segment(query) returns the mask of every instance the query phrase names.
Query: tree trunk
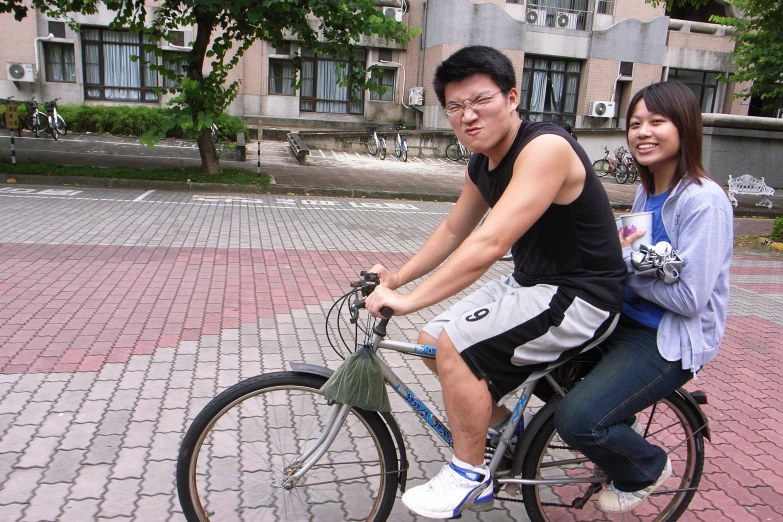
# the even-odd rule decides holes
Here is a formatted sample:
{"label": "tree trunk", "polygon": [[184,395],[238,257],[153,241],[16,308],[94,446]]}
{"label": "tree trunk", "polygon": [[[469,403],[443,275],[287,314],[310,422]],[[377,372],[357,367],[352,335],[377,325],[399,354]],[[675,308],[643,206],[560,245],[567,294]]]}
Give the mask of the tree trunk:
{"label": "tree trunk", "polygon": [[[190,52],[191,58],[187,74],[189,78],[199,81],[203,80],[203,65],[210,42],[212,33],[216,19],[213,14],[203,14],[196,12],[197,35]],[[222,171],[215,144],[212,139],[211,128],[201,128],[201,133],[197,140],[202,166],[202,173],[217,174]],[[192,107],[194,118],[205,107]]]}
{"label": "tree trunk", "polygon": [[221,166],[214,142],[212,138],[212,133],[210,128],[204,127],[197,141],[202,165],[202,172],[206,174],[218,174],[222,172]]}

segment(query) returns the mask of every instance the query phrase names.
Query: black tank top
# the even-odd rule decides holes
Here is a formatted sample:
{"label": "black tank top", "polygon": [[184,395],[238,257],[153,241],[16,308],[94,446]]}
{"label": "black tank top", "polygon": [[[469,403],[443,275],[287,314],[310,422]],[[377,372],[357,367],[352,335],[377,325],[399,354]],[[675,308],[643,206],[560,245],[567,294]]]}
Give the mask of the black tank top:
{"label": "black tank top", "polygon": [[584,150],[566,131],[556,124],[531,122],[523,120],[511,148],[493,171],[488,169],[488,158],[482,154],[473,154],[468,167],[469,176],[491,208],[495,206],[509,184],[517,157],[530,141],[543,134],[555,134],[566,139],[582,161],[586,174],[583,190],[576,200],[567,205],[552,204],[536,222],[512,247],[515,281],[524,286],[551,284],[569,290],[591,304],[607,311],[619,313],[622,307],[626,272],[614,217],[608,198]]}

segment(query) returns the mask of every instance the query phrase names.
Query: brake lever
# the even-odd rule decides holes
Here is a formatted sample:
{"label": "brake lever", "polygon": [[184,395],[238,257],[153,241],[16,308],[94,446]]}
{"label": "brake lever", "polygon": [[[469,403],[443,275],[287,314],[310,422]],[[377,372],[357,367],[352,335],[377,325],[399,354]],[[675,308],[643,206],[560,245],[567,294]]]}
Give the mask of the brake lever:
{"label": "brake lever", "polygon": [[358,320],[359,314],[359,309],[365,308],[365,301],[360,299],[356,299],[354,303],[350,305],[349,310],[350,308],[350,315],[351,317],[349,322],[352,324],[356,324]]}

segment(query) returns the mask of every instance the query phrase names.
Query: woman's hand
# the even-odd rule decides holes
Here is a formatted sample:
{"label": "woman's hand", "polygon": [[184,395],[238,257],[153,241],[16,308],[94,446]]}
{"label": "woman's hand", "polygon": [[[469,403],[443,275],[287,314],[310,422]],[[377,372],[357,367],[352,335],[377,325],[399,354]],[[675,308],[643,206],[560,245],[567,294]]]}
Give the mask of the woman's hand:
{"label": "woman's hand", "polygon": [[370,271],[378,274],[380,282],[380,286],[394,290],[400,286],[399,281],[399,277],[397,273],[393,273],[382,265],[378,264],[375,264]]}
{"label": "woman's hand", "polygon": [[625,235],[624,228],[620,228],[618,233],[621,245],[624,248],[628,247],[632,247],[634,241],[642,237],[646,234],[646,230],[639,230],[627,236]]}

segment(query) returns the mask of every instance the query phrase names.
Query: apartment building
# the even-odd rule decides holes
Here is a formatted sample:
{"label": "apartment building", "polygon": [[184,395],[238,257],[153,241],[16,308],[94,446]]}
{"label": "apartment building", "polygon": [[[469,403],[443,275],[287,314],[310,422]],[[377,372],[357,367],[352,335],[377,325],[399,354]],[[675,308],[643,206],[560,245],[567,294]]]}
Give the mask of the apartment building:
{"label": "apartment building", "polygon": [[[420,36],[403,46],[372,38],[361,42],[360,57],[366,64],[382,67],[375,79],[390,89],[385,95],[364,91],[359,100],[350,99],[351,86],[339,86],[336,81],[340,65],[335,57],[318,56],[295,40],[277,48],[266,42],[256,42],[245,54],[228,80],[242,79],[239,95],[228,111],[233,114],[294,127],[342,125],[362,128],[367,122],[390,122],[404,120],[426,128],[449,128],[431,86],[436,65],[459,48],[480,43],[501,49],[514,63],[521,96],[520,112],[530,120],[565,121],[579,128],[606,128],[622,126],[630,97],[641,88],[656,81],[676,78],[685,82],[699,98],[703,112],[748,115],[750,103],[732,98],[735,91],[748,86],[718,82],[718,74],[731,71],[732,42],[726,28],[708,22],[710,14],[727,14],[731,8],[724,0],[713,0],[701,10],[681,9],[668,16],[663,6],[655,7],[640,0],[383,0],[375,3],[386,15],[423,30]],[[45,100],[61,97],[61,103],[165,105],[167,100],[153,89],[167,84],[165,79],[131,56],[145,56],[143,36],[107,28],[114,15],[105,9],[94,15],[75,17],[82,30],[75,32],[66,24],[34,11],[23,22],[15,22],[9,14],[0,15],[0,97]],[[174,33],[174,41],[160,42],[172,67],[184,67],[184,55],[193,36],[194,27],[184,27]],[[296,53],[304,58],[301,89],[290,86],[294,70],[291,59]]]}

